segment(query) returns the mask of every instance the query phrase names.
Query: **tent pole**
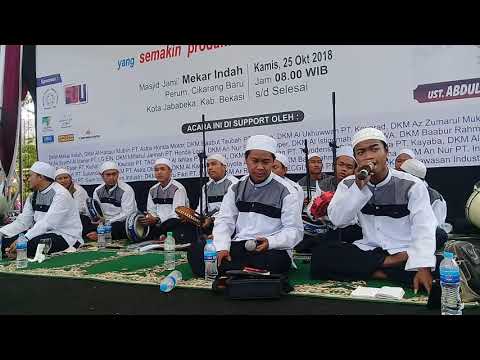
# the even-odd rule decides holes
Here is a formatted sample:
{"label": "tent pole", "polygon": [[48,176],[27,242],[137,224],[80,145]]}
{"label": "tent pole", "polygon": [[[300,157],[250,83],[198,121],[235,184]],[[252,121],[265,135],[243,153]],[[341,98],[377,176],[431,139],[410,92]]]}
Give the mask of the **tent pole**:
{"label": "tent pole", "polygon": [[22,143],[22,124],[23,126],[21,113],[20,111],[20,116],[19,137],[18,141],[19,147],[18,149],[19,153],[19,173],[20,171],[19,179],[20,179],[19,183],[20,203],[20,212],[23,212],[23,174]]}

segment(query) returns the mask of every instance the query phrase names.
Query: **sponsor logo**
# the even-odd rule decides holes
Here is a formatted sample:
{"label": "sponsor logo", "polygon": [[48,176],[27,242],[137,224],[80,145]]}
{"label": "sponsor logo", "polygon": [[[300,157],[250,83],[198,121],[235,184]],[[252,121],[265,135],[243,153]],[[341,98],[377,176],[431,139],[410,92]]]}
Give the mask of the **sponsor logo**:
{"label": "sponsor logo", "polygon": [[42,132],[52,132],[53,130],[51,126],[51,116],[43,116],[41,122],[42,120]]}
{"label": "sponsor logo", "polygon": [[65,86],[65,104],[70,105],[87,103],[87,88],[86,84],[74,84],[76,85],[71,85]]}
{"label": "sponsor logo", "polygon": [[62,135],[59,135],[58,138],[58,142],[62,143],[63,142],[69,142],[74,141],[74,135],[72,134],[66,134]]}
{"label": "sponsor logo", "polygon": [[59,119],[60,127],[60,128],[64,129],[71,128],[72,126],[72,115],[70,114],[64,114],[63,118],[60,121]]}
{"label": "sponsor logo", "polygon": [[52,88],[48,88],[45,92],[43,96],[42,101],[43,108],[48,110],[49,109],[55,108],[58,104],[58,95],[56,91]]}
{"label": "sponsor logo", "polygon": [[55,74],[53,75],[49,75],[44,77],[38,78],[37,79],[37,87],[45,86],[47,85],[51,85],[62,82],[60,74]]}
{"label": "sponsor logo", "polygon": [[42,137],[42,141],[44,144],[49,143],[53,143],[54,141],[54,136],[52,135],[47,135],[49,136],[44,136]]}
{"label": "sponsor logo", "polygon": [[81,140],[87,140],[100,138],[100,135],[93,134],[91,129],[87,129],[83,134],[83,135],[78,138]]}

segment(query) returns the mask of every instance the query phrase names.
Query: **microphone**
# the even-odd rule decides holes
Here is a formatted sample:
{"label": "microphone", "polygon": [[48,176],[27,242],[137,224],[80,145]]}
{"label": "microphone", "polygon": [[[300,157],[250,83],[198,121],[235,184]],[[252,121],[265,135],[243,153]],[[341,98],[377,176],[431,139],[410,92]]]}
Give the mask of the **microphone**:
{"label": "microphone", "polygon": [[374,169],[375,168],[375,164],[373,163],[368,163],[367,165],[362,168],[359,172],[357,176],[359,180],[363,180],[367,178]]}
{"label": "microphone", "polygon": [[247,240],[245,243],[245,249],[248,251],[254,251],[256,248],[257,244],[256,240]]}

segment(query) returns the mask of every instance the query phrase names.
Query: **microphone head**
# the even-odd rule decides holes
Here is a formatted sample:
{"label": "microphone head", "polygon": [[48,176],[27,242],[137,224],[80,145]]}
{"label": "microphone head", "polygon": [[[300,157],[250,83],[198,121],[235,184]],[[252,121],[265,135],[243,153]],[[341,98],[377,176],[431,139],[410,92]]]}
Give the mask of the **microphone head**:
{"label": "microphone head", "polygon": [[247,240],[245,243],[245,249],[248,251],[254,251],[256,248],[256,241],[254,240]]}
{"label": "microphone head", "polygon": [[373,163],[368,163],[368,168],[370,169],[364,168],[359,171],[358,179],[362,180],[366,179],[375,168],[375,164]]}
{"label": "microphone head", "polygon": [[361,180],[366,179],[368,177],[369,173],[369,171],[365,169],[361,169],[363,170],[360,170],[358,177]]}

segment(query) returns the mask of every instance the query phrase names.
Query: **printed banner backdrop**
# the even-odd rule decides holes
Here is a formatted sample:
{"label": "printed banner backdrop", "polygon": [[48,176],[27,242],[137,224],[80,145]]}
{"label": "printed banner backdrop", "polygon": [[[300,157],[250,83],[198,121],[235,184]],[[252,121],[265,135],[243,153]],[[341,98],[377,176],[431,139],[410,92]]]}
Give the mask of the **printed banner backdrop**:
{"label": "printed banner backdrop", "polygon": [[68,168],[80,184],[99,183],[98,167],[103,161],[112,160],[120,164],[125,182],[154,180],[152,166],[156,158],[167,157],[173,161],[175,178],[198,177],[198,154],[202,147],[202,114],[205,118],[207,154],[219,152],[227,157],[232,175],[246,174],[243,157],[246,138],[255,134],[268,134],[278,139],[279,151],[289,157],[289,173],[301,173],[305,171],[302,148],[307,138],[310,151],[323,155],[325,171],[331,171],[332,153],[329,144],[333,136],[332,91],[336,94],[337,141],[339,145],[350,144],[352,135],[362,127],[374,126],[384,131],[389,141],[392,162],[401,148],[410,148],[430,167],[480,166],[480,46],[237,46],[215,45],[155,45],[151,46],[37,46],[37,126],[39,158],[55,166]]}

